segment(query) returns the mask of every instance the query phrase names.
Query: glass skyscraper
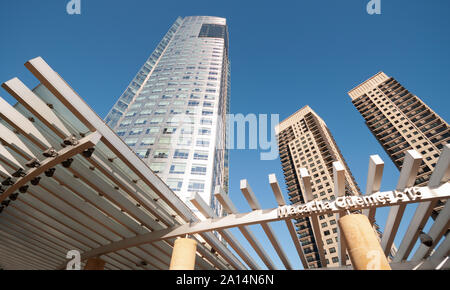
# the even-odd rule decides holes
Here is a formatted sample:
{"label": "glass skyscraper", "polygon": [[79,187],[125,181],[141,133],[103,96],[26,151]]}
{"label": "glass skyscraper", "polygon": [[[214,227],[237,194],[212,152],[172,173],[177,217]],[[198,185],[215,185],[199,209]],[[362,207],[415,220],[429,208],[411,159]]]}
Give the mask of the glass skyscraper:
{"label": "glass skyscraper", "polygon": [[197,193],[221,216],[220,204],[214,199],[213,192],[216,186],[221,186],[227,193],[228,189],[228,154],[225,147],[226,133],[226,118],[229,108],[230,80],[230,64],[228,54],[228,31],[225,18],[205,16],[191,16],[177,19],[118,100],[106,117],[105,121],[149,166],[184,201],[188,203],[194,212],[199,213],[187,200],[193,193]]}

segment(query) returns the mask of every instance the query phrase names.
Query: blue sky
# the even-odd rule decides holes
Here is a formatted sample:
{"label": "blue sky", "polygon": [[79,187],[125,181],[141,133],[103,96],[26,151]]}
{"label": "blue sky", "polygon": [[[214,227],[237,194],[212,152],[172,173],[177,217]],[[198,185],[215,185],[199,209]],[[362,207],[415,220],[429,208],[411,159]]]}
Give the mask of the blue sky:
{"label": "blue sky", "polygon": [[[448,95],[450,79],[450,0],[421,0],[382,0],[382,15],[368,15],[365,8],[369,0],[275,1],[214,1],[148,1],[136,0],[118,1],[82,0],[82,15],[67,15],[65,7],[69,0],[3,0],[0,5],[0,82],[17,76],[30,86],[37,85],[36,81],[23,66],[26,61],[40,55],[61,75],[65,78],[100,116],[104,117],[174,21],[177,16],[206,15],[227,17],[230,32],[231,84],[231,113],[279,114],[282,120],[308,103],[325,120],[361,188],[365,188],[369,154],[379,154],[386,163],[382,189],[394,189],[399,173],[368,129],[347,95],[347,91],[381,70],[395,78],[420,98],[445,119],[449,120],[450,99]],[[282,184],[283,177],[279,160],[261,161],[257,150],[232,150],[230,157],[231,197],[241,211],[250,210],[239,190],[239,180],[246,177],[264,208],[274,208],[276,204],[268,183],[268,174],[275,173]],[[285,227],[277,223],[274,227],[296,268],[301,266]],[[387,210],[378,210],[377,222],[384,228]],[[282,265],[265,237],[259,234],[277,264]],[[414,207],[408,207],[405,218],[413,213]],[[405,230],[405,223],[401,224],[399,237]],[[5,90],[0,95],[10,101]],[[258,227],[253,227],[257,233],[262,233]]]}

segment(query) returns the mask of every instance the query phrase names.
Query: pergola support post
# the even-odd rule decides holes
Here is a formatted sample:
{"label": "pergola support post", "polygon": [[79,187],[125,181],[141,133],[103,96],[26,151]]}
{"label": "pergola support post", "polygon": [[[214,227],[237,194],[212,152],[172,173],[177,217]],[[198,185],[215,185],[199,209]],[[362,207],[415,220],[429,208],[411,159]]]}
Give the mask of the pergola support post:
{"label": "pergola support post", "polygon": [[197,243],[195,240],[188,238],[180,238],[175,241],[172,254],[169,270],[194,270],[195,266],[196,253]]}
{"label": "pergola support post", "polygon": [[341,232],[341,236],[345,241],[350,259],[355,270],[391,270],[390,266],[369,220],[366,215],[358,214],[349,214],[339,219],[339,225]]}

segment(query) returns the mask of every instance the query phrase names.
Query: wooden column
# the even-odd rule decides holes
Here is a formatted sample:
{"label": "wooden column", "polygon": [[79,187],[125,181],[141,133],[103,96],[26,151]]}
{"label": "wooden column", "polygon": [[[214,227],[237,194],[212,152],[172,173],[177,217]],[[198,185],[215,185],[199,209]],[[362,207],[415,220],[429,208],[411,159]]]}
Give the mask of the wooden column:
{"label": "wooden column", "polygon": [[180,238],[175,241],[173,249],[171,261],[169,270],[194,270],[195,266],[196,252],[197,243],[195,240],[187,238]]}
{"label": "wooden column", "polygon": [[349,214],[339,219],[339,225],[341,232],[341,239],[344,239],[350,259],[355,270],[391,270],[390,266],[373,228],[369,220],[365,215],[359,214]]}
{"label": "wooden column", "polygon": [[104,270],[105,261],[99,258],[91,258],[87,260],[84,270]]}

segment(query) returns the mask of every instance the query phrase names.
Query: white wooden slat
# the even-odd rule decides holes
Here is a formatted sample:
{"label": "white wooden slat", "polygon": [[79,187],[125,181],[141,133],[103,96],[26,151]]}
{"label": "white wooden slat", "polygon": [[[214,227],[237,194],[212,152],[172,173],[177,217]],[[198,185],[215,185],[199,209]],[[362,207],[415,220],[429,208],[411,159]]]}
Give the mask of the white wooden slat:
{"label": "white wooden slat", "polygon": [[6,168],[4,167],[0,164],[0,174],[7,177],[12,177],[10,173],[9,174],[8,170],[4,169]]}
{"label": "white wooden slat", "polygon": [[49,270],[53,268],[39,260],[37,260],[33,257],[30,257],[26,254],[19,250],[15,251],[11,251],[11,248],[8,247],[8,245],[4,245],[0,242],[0,257],[8,257],[11,259],[20,263],[29,265],[34,270],[40,269],[45,270]]}
{"label": "white wooden slat", "polygon": [[67,147],[59,151],[57,157],[51,157],[47,158],[41,162],[40,166],[28,170],[26,175],[17,179],[15,183],[6,189],[5,192],[0,195],[0,201],[4,200],[11,194],[18,189],[26,184],[30,181],[39,176],[49,169],[78,154],[89,148],[93,147],[100,141],[101,135],[96,132],[94,132],[81,139],[77,145],[73,146]]}
{"label": "white wooden slat", "polygon": [[59,227],[58,223],[53,224],[51,223],[47,223],[45,219],[41,220],[40,213],[37,213],[30,208],[23,206],[19,202],[9,206],[7,210],[1,214],[10,214],[11,218],[15,220],[15,224],[26,229],[30,232],[39,234],[44,237],[50,240],[57,240],[59,245],[60,244],[69,249],[78,249],[81,251],[85,251],[91,248],[85,244],[74,236],[72,236],[70,232],[65,230],[65,227]]}
{"label": "white wooden slat", "polygon": [[[304,269],[308,269],[309,267],[302,248],[299,241],[296,231],[293,224],[291,220],[285,220],[286,225],[290,234],[292,240],[296,249],[300,259],[304,268]],[[275,174],[270,174],[269,177],[269,183],[271,187],[276,199],[279,206],[283,206],[287,204],[283,196],[281,189],[279,185]]]}
{"label": "white wooden slat", "polygon": [[[398,190],[402,190],[407,187],[413,186],[420,167],[422,161],[422,157],[417,151],[413,150],[408,150],[405,154],[404,161],[396,189]],[[399,205],[397,206],[391,206],[388,217],[382,237],[381,245],[386,255],[388,255],[391,249],[393,243],[404,212],[407,205]]]}
{"label": "white wooden slat", "polygon": [[442,259],[446,257],[448,258],[450,254],[450,237],[447,235],[444,240],[435,251],[432,255],[431,257],[434,259]]}
{"label": "white wooden slat", "polygon": [[[319,258],[322,265],[326,265],[323,243],[322,235],[318,223],[318,217],[315,215],[309,217],[310,222],[319,255]],[[304,197],[306,202],[310,202],[310,201],[314,200],[313,193],[312,195],[311,178],[309,172],[305,167],[300,170],[300,181]]]}
{"label": "white wooden slat", "polygon": [[428,187],[432,188],[439,186],[442,183],[449,182],[450,178],[450,144],[446,144],[443,148],[440,156],[435,167],[428,183]]}
{"label": "white wooden slat", "polygon": [[8,234],[7,239],[21,245],[27,249],[35,253],[38,253],[48,261],[57,264],[61,263],[65,256],[64,254],[55,252],[52,248],[48,247],[46,244],[38,242],[35,240],[31,239],[27,236],[23,235],[22,233],[18,232],[6,227],[0,227],[0,232]]}
{"label": "white wooden slat", "polygon": [[[249,227],[246,226],[238,227],[238,228],[247,240],[258,255],[269,270],[273,270],[277,269],[277,268],[272,260],[259,241],[255,236]],[[238,210],[237,209],[231,200],[218,185],[215,190],[215,197],[220,203],[225,211],[229,214],[237,214]]]}
{"label": "white wooden slat", "polygon": [[8,128],[0,122],[0,141],[4,142],[6,144],[10,147],[21,153],[24,156],[29,158],[26,159],[30,160],[36,157],[18,136]]}
{"label": "white wooden slat", "polygon": [[[334,189],[335,199],[345,196],[345,168],[341,162],[337,161],[332,163],[333,169],[333,177]],[[339,237],[338,246],[338,253],[339,261],[340,265],[347,265],[347,248],[345,240],[341,232],[340,227],[337,227],[338,231],[338,239]],[[341,211],[335,215],[338,221],[342,216],[346,215],[346,211]]]}
{"label": "white wooden slat", "polygon": [[31,121],[18,112],[18,111],[2,98],[0,98],[0,117],[4,120],[10,125],[22,134],[27,136],[38,146],[43,150],[50,148],[51,146],[44,136],[38,131]]}
{"label": "white wooden slat", "polygon": [[[262,223],[260,224],[278,255],[286,268],[286,269],[291,270],[292,268],[291,264],[287,256],[273,230],[269,223]],[[261,206],[255,195],[249,185],[246,179],[241,180],[240,187],[241,191],[252,209],[253,210],[257,210],[261,209]]]}
{"label": "white wooden slat", "polygon": [[[434,202],[423,202],[418,205],[405,234],[394,258],[394,262],[399,262],[407,258],[416,242],[420,232],[424,227],[432,212],[437,203],[436,201]],[[447,182],[449,177],[448,173],[450,168],[450,144],[447,144],[443,149],[427,185],[431,188],[438,186],[443,182]]]}
{"label": "white wooden slat", "polygon": [[[421,244],[410,260],[417,261],[426,258],[426,256],[434,247],[440,239],[442,235],[446,233],[450,225],[450,204],[448,200],[444,207],[440,212],[430,229],[428,235],[433,239],[433,243],[432,247],[428,247],[423,244]],[[447,252],[442,254],[447,255]]]}
{"label": "white wooden slat", "polygon": [[16,219],[8,214],[9,211],[5,211],[2,215],[2,217],[0,220],[0,225],[15,231],[23,235],[36,240],[52,249],[54,253],[65,253],[73,247],[66,244],[62,243],[58,240],[58,244],[54,238],[49,238],[44,235],[36,229],[22,223],[18,223]]}
{"label": "white wooden slat", "polygon": [[[117,203],[123,206],[124,209],[132,212],[133,216],[140,217],[150,227],[157,229],[161,229],[161,226],[143,212],[133,203],[128,199],[123,196],[109,184],[97,178],[93,179],[93,175],[81,175],[80,172],[83,171],[83,166],[79,163],[79,159],[76,159],[71,167],[75,174],[80,177],[80,181],[84,180],[88,181],[106,195],[108,196]],[[114,216],[117,220],[131,228],[139,234],[143,234],[147,232],[146,230],[125,215],[119,210],[104,199],[104,197],[99,197],[97,193],[93,193],[91,189],[86,189],[82,181],[77,188],[81,189],[78,192],[104,211]],[[63,179],[68,181],[73,177],[63,172],[66,170],[57,170],[55,175],[59,177],[63,177]],[[161,247],[165,248],[168,246],[163,242],[155,243]],[[210,257],[201,248],[199,251],[203,252],[205,256]],[[204,262],[200,260],[199,263],[204,267],[206,266]],[[118,230],[117,226],[113,229]]]}
{"label": "white wooden slat", "polygon": [[300,171],[299,169],[301,183],[303,187],[304,190],[303,191],[302,190],[305,203],[312,201],[314,198],[312,193],[311,184],[311,177],[309,174],[308,170],[305,168],[300,168]]}
{"label": "white wooden slat", "polygon": [[[382,174],[383,176],[384,163],[382,159],[381,159],[379,155],[371,155],[370,157],[366,188],[365,195],[369,195],[379,191],[381,186]],[[369,221],[373,224],[375,221],[376,208],[369,209],[364,209],[363,212],[369,219]]]}
{"label": "white wooden slat", "polygon": [[2,158],[8,162],[11,163],[16,166],[15,170],[19,169],[24,169],[24,168],[14,156],[1,144],[0,145],[0,158]]}
{"label": "white wooden slat", "polygon": [[[253,270],[258,270],[262,269],[259,266],[245,249],[236,239],[229,230],[218,230],[219,234],[224,238],[249,267]],[[197,193],[194,193],[189,200],[206,218],[217,218],[217,215],[213,211],[204,201]]]}
{"label": "white wooden slat", "polygon": [[[97,246],[106,244],[112,241],[110,241],[95,231],[98,227],[94,226],[90,220],[88,225],[85,223],[89,221],[80,217],[80,222],[74,219],[79,217],[73,209],[68,212],[60,211],[56,209],[50,205],[44,203],[31,194],[24,194],[16,201],[25,202],[44,213],[47,217],[64,225],[83,235],[86,239],[86,241],[89,241],[94,247],[97,243]],[[66,210],[70,210],[67,207]]]}
{"label": "white wooden slat", "polygon": [[46,125],[61,138],[63,139],[71,135],[71,134],[51,109],[37,96],[24,84],[17,78],[14,78],[2,84],[2,87],[15,98],[27,109],[42,122]]}
{"label": "white wooden slat", "polygon": [[34,251],[27,247],[22,244],[20,244],[13,240],[10,235],[9,235],[4,232],[0,231],[0,244],[10,251],[14,251],[15,253],[19,253],[27,259],[32,260],[38,263],[40,263],[46,267],[54,268],[58,264],[53,261],[45,258],[42,254]]}

